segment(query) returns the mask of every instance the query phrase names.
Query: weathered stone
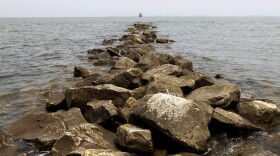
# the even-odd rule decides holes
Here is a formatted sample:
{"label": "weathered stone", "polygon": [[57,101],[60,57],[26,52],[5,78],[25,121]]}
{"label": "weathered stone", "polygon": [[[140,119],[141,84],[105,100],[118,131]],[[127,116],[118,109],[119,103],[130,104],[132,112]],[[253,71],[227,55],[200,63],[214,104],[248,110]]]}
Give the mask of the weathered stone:
{"label": "weathered stone", "polygon": [[96,74],[92,71],[82,66],[76,65],[74,68],[74,75],[78,77],[82,77],[85,78],[89,77],[93,75],[94,75]]}
{"label": "weathered stone", "polygon": [[124,106],[126,108],[133,108],[135,105],[137,100],[133,97],[131,97],[127,99]]}
{"label": "weathered stone", "polygon": [[144,37],[145,35],[146,41],[147,43],[152,42],[154,42],[157,37],[156,33],[153,31],[146,31],[144,32],[143,33]]}
{"label": "weathered stone", "polygon": [[117,115],[117,110],[113,103],[112,104],[112,100],[95,100],[95,99],[87,103],[84,110],[84,115],[88,122],[93,123],[100,123],[104,122],[114,116]]}
{"label": "weathered stone", "polygon": [[7,147],[14,146],[14,142],[5,136],[1,135],[0,136],[0,150]]}
{"label": "weathered stone", "polygon": [[200,103],[202,102],[212,106],[215,107],[220,107],[224,108],[230,105],[231,104],[237,104],[240,100],[240,96],[241,92],[238,86],[228,83],[223,83],[225,84],[221,84],[203,87],[197,89],[191,92],[187,97],[189,99],[191,99]]}
{"label": "weathered stone", "polygon": [[215,84],[214,80],[210,77],[204,74],[198,72],[194,72],[192,73],[188,73],[190,74],[180,77],[183,79],[189,80],[191,79],[195,81],[195,85],[194,87],[195,89],[206,86],[210,86]]}
{"label": "weathered stone", "polygon": [[5,127],[4,130],[5,133],[12,136],[16,138],[20,138],[34,143],[40,148],[45,149],[51,147],[55,142],[57,140],[62,137],[66,129],[64,122],[56,115],[51,113],[42,113],[40,114],[29,114],[17,120],[11,124]]}
{"label": "weathered stone", "polygon": [[169,39],[165,38],[156,38],[156,43],[168,43],[169,41]]}
{"label": "weathered stone", "polygon": [[114,66],[116,62],[116,60],[112,59],[98,59],[97,61],[93,63],[95,66],[100,66],[109,65]]}
{"label": "weathered stone", "polygon": [[96,124],[83,124],[76,128],[73,128],[67,131],[54,145],[50,153],[50,154],[55,156],[72,154],[81,155],[85,152],[86,149],[108,149],[117,150],[114,143],[115,136],[116,135],[111,132],[107,130]]}
{"label": "weathered stone", "polygon": [[50,93],[49,93],[47,98],[46,99],[46,107],[47,111],[52,112],[58,111],[58,110],[62,109],[66,109],[68,108],[65,100],[65,94],[61,92],[52,92]]}
{"label": "weathered stone", "polygon": [[64,124],[65,123],[67,130],[80,126],[82,124],[88,123],[83,116],[80,109],[78,108],[71,108],[71,109],[67,111],[61,110],[55,113],[63,120]]}
{"label": "weathered stone", "polygon": [[144,53],[135,67],[141,69],[142,71],[146,71],[152,68],[157,67],[160,65],[160,60],[158,60],[158,57],[157,57],[155,52],[149,51],[151,52],[148,52]]}
{"label": "weathered stone", "polygon": [[102,43],[104,45],[110,45],[119,40],[117,39],[104,39]]}
{"label": "weathered stone", "polygon": [[94,54],[95,55],[99,53],[105,52],[105,50],[101,49],[90,49],[86,52],[88,52],[88,54]]}
{"label": "weathered stone", "polygon": [[274,103],[266,102],[259,100],[253,100],[249,102],[241,102],[237,105],[238,113],[239,114],[253,123],[265,129],[270,128],[276,126],[280,124],[280,111],[276,104]]}
{"label": "weathered stone", "polygon": [[109,53],[111,57],[116,56],[120,57],[121,55],[120,54],[120,50],[118,48],[114,47],[108,47],[107,50],[108,54]]}
{"label": "weathered stone", "polygon": [[175,65],[176,65],[182,68],[182,69],[186,69],[190,71],[193,71],[193,66],[191,61],[187,60],[180,60],[176,61]]}
{"label": "weathered stone", "polygon": [[141,44],[145,43],[144,40],[145,40],[145,36],[139,33],[136,33],[132,34],[125,35],[119,40],[129,41],[133,42],[135,44]]}
{"label": "weathered stone", "polygon": [[105,51],[106,52],[101,52],[93,55],[89,55],[88,58],[89,59],[110,59],[111,55],[110,56],[109,52]]}
{"label": "weathered stone", "polygon": [[148,81],[152,78],[153,75],[158,74],[175,75],[175,76],[180,74],[182,70],[182,68],[178,66],[169,64],[166,64],[162,65],[158,67],[151,69],[147,71],[142,75],[142,79]]}
{"label": "weathered stone", "polygon": [[156,128],[160,132],[166,135],[174,140],[184,147],[190,149],[200,152],[205,151],[207,146],[207,140],[209,139],[210,135],[208,128],[208,124],[210,121],[211,117],[208,112],[199,107],[197,103],[191,100],[186,99],[162,93],[151,95],[147,95],[143,98],[137,101],[137,105],[135,108],[135,115],[144,122],[151,126]]}
{"label": "weathered stone", "polygon": [[224,124],[232,125],[232,126],[240,129],[253,130],[262,130],[259,128],[255,125],[246,119],[235,113],[221,109],[222,108],[216,107],[214,111],[213,118]]}
{"label": "weathered stone", "polygon": [[155,53],[155,54],[161,65],[166,64],[174,64],[175,62],[175,61],[174,57],[168,54],[164,53]]}
{"label": "weathered stone", "polygon": [[169,81],[156,80],[154,81],[153,81],[147,84],[146,90],[146,94],[153,94],[160,93],[164,93],[176,96],[183,97],[183,93],[182,89],[178,86],[168,82]]}
{"label": "weathered stone", "polygon": [[105,100],[112,100],[115,106],[123,106],[125,101],[130,97],[132,97],[133,93],[133,91],[110,84],[103,84],[105,85],[89,86],[82,87],[76,88],[70,88],[66,90],[65,94],[67,105],[70,107],[75,107],[84,108],[87,102],[91,101],[92,99]]}
{"label": "weathered stone", "polygon": [[153,28],[153,26],[149,24],[139,23],[137,23],[133,25],[136,29],[140,30]]}
{"label": "weathered stone", "polygon": [[133,156],[132,154],[125,152],[118,151],[114,150],[104,149],[87,149],[82,156]]}
{"label": "weathered stone", "polygon": [[152,156],[168,156],[168,154],[167,150],[162,150],[156,149],[155,151],[154,149]]}
{"label": "weathered stone", "polygon": [[101,84],[113,84],[120,87],[132,89],[133,88],[139,87],[141,85],[140,82],[141,78],[140,78],[143,73],[140,69],[134,68],[132,68],[127,70],[115,73],[116,74],[111,74],[100,79],[99,82]]}
{"label": "weathered stone", "polygon": [[153,150],[152,136],[150,130],[141,128],[130,124],[125,124],[118,127],[116,135],[118,144],[122,147],[126,149],[128,149],[135,152],[146,153],[152,152]]}
{"label": "weathered stone", "polygon": [[143,86],[139,87],[133,90],[134,92],[133,96],[135,99],[139,99],[145,96],[146,90],[146,86]]}
{"label": "weathered stone", "polygon": [[225,78],[225,74],[221,73],[217,74],[215,76],[216,79],[221,79]]}
{"label": "weathered stone", "polygon": [[179,86],[184,92],[188,92],[188,93],[193,90],[195,85],[195,81],[192,79],[185,79],[180,77],[176,77],[171,75],[161,74],[156,74],[152,76],[151,81],[162,81],[167,82],[172,85],[175,86]]}
{"label": "weathered stone", "polygon": [[128,69],[133,68],[137,63],[131,59],[130,59],[126,57],[120,57],[118,61],[116,61],[116,63],[112,69],[126,69],[124,70]]}
{"label": "weathered stone", "polygon": [[119,123],[124,124],[130,123],[133,112],[133,108],[129,108],[125,107],[123,108],[119,108],[118,111],[117,118]]}
{"label": "weathered stone", "polygon": [[95,75],[94,75],[84,79],[79,82],[75,84],[75,87],[79,87],[90,86],[96,85],[98,80],[100,79],[101,75],[97,74]]}
{"label": "weathered stone", "polygon": [[125,54],[126,57],[131,59],[135,61],[135,62],[139,62],[140,59],[142,55],[136,50],[133,48],[131,48],[129,49],[127,54]]}
{"label": "weathered stone", "polygon": [[182,153],[178,153],[170,155],[168,156],[200,156],[194,153],[184,152],[183,152]]}

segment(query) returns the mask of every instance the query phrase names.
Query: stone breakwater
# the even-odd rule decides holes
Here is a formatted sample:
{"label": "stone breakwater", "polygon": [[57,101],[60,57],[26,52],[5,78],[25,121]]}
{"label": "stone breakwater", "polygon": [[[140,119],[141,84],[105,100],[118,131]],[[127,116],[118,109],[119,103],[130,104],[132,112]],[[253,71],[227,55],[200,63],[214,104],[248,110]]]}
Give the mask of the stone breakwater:
{"label": "stone breakwater", "polygon": [[[241,98],[241,89],[234,84],[226,83],[218,84],[209,76],[193,70],[192,62],[181,57],[157,52],[151,43],[156,44],[175,42],[167,38],[159,38],[155,31],[156,27],[149,24],[137,24],[126,30],[127,34],[118,39],[104,39],[103,44],[109,46],[104,49],[88,49],[88,58],[92,65],[110,68],[109,73],[103,75],[85,67],[77,65],[74,69],[74,76],[81,77],[82,81],[67,89],[62,93],[58,92],[49,94],[46,100],[46,112],[40,112],[26,115],[5,127],[4,131],[9,137],[0,137],[0,150],[17,151],[17,146],[12,140],[21,139],[35,146],[41,150],[50,150],[49,154],[54,156],[67,155],[97,156],[112,155],[122,156],[131,155],[149,155],[153,156],[180,155],[193,155],[206,154],[218,142],[225,143],[229,138],[240,137],[249,137],[254,131],[266,131],[280,124],[280,111],[275,102],[267,99],[251,99]],[[248,149],[237,151],[232,155],[260,154],[269,155],[277,155],[270,151],[260,148],[256,149],[248,147]]]}

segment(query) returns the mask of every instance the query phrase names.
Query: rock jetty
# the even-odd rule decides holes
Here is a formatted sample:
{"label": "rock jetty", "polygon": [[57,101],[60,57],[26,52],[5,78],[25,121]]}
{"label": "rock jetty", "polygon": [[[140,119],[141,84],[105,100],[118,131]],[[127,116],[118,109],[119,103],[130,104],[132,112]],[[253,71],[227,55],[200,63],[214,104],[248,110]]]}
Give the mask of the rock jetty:
{"label": "rock jetty", "polygon": [[[13,139],[22,139],[42,150],[49,151],[49,155],[57,156],[68,155],[96,156],[113,155],[122,156],[139,155],[156,156],[179,155],[193,155],[206,154],[214,145],[210,142],[216,137],[226,137],[221,141],[240,136],[245,137],[256,131],[265,131],[280,124],[280,111],[274,101],[261,99],[241,99],[241,90],[237,85],[229,83],[216,84],[213,78],[207,75],[193,70],[193,62],[165,53],[158,53],[153,44],[172,44],[173,40],[160,37],[156,32],[156,27],[150,24],[136,23],[124,32],[128,33],[117,39],[104,39],[102,44],[109,47],[102,49],[88,49],[88,60],[95,66],[106,66],[111,70],[105,75],[88,68],[78,65],[74,66],[74,76],[81,77],[82,81],[62,92],[51,93],[46,100],[46,112],[40,113],[27,114],[4,128],[6,135]],[[274,154],[261,148],[255,151],[239,151],[238,155],[266,153]],[[0,137],[0,149],[15,147],[7,143],[8,138]]]}

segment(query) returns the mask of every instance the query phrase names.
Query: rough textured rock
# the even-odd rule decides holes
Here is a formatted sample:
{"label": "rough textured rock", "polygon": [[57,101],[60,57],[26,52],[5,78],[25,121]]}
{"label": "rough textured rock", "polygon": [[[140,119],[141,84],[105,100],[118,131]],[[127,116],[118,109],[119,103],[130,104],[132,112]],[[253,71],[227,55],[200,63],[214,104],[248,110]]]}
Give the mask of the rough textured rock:
{"label": "rough textured rock", "polygon": [[225,83],[226,84],[221,84],[203,87],[197,89],[191,92],[187,97],[189,99],[191,99],[198,102],[202,102],[210,105],[214,107],[220,107],[224,108],[230,105],[231,104],[237,104],[240,100],[240,96],[241,92],[238,86],[237,86],[233,84]]}
{"label": "rough textured rock", "polygon": [[146,40],[145,40],[148,44],[150,42],[154,42],[157,37],[156,32],[152,31],[147,31],[143,32],[144,37],[145,35]]}
{"label": "rough textured rock", "polygon": [[111,74],[100,79],[99,82],[101,84],[112,84],[121,87],[126,88],[133,89],[140,86],[141,80],[141,78],[140,78],[143,73],[141,69],[136,68],[132,68],[127,70],[118,72],[113,74]]}
{"label": "rough textured rock", "polygon": [[191,79],[195,81],[195,85],[194,87],[195,89],[206,86],[210,86],[215,84],[214,80],[210,77],[206,75],[201,73],[196,72],[194,73],[190,73],[184,76],[180,77],[180,78],[184,79],[189,80]]}
{"label": "rough textured rock", "polygon": [[146,90],[146,94],[153,94],[160,93],[164,93],[176,96],[183,97],[183,93],[182,89],[178,86],[168,82],[169,81],[156,80],[147,84]]}
{"label": "rough textured rock", "polygon": [[102,43],[104,45],[110,45],[119,40],[117,39],[104,39]]}
{"label": "rough textured rock", "polygon": [[120,54],[120,50],[118,48],[114,47],[108,47],[107,50],[108,54],[109,53],[111,57],[116,56],[120,57],[121,55]]}
{"label": "rough textured rock", "polygon": [[114,66],[116,62],[116,60],[112,59],[99,59],[96,61],[92,63],[96,66],[104,66],[109,65]]}
{"label": "rough textured rock", "polygon": [[114,143],[115,136],[116,135],[111,132],[107,130],[96,124],[83,124],[76,128],[71,129],[66,132],[65,133],[54,145],[52,149],[50,154],[54,156],[73,154],[82,155],[85,151],[87,149],[108,149],[117,150]]}
{"label": "rough textured rock", "polygon": [[80,76],[84,78],[90,77],[91,76],[95,74],[94,72],[82,66],[76,65],[74,68],[74,75],[78,77],[80,77]]}
{"label": "rough textured rock", "polygon": [[57,140],[62,137],[66,129],[64,122],[57,115],[50,113],[42,113],[40,114],[30,114],[23,117],[17,120],[11,124],[5,127],[4,130],[5,133],[12,136],[16,138],[21,138],[28,141],[35,143],[38,147],[43,149],[51,147],[55,142]]}
{"label": "rough textured rock", "polygon": [[190,149],[201,152],[206,150],[207,140],[209,139],[210,135],[208,128],[208,124],[211,118],[211,117],[206,111],[199,107],[197,103],[193,101],[178,97],[173,96],[167,94],[160,93],[152,95],[147,95],[143,98],[139,100],[135,109],[135,115],[144,122],[149,125],[156,128],[160,132],[166,135],[174,140],[184,147]]}
{"label": "rough textured rock", "polygon": [[65,99],[65,94],[61,92],[52,92],[50,93],[49,93],[47,98],[46,99],[46,107],[47,111],[52,112],[59,111],[57,110],[63,109],[67,109],[67,107]]}
{"label": "rough textured rock", "polygon": [[0,150],[7,147],[14,146],[14,142],[6,137],[2,135],[0,135]]}
{"label": "rough textured rock", "polygon": [[63,120],[64,124],[65,123],[67,130],[80,126],[82,124],[88,123],[83,116],[80,109],[78,108],[71,108],[71,109],[67,111],[61,110],[55,113]]}
{"label": "rough textured rock", "polygon": [[166,38],[156,38],[156,43],[168,43],[170,40]]}
{"label": "rough textured rock", "polygon": [[106,149],[87,149],[82,156],[133,156],[132,154],[125,152],[118,151]]}
{"label": "rough textured rock", "polygon": [[78,81],[75,85],[75,87],[79,87],[90,86],[96,85],[101,76],[102,75],[94,75],[92,76],[91,76],[87,78],[83,79],[79,82]]}
{"label": "rough textured rock", "polygon": [[88,54],[94,54],[95,55],[99,53],[105,52],[105,50],[101,49],[90,49],[86,52],[88,52]]}
{"label": "rough textured rock", "polygon": [[191,61],[187,60],[180,60],[176,61],[175,65],[176,65],[182,68],[182,69],[186,69],[190,71],[193,71],[193,66]]}
{"label": "rough textured rock", "polygon": [[146,86],[143,86],[139,87],[133,90],[134,92],[133,96],[135,99],[139,99],[145,96],[146,90]]}
{"label": "rough textured rock", "polygon": [[168,54],[164,53],[155,53],[156,58],[158,59],[161,65],[166,64],[174,64],[175,62],[175,61],[174,57]]}
{"label": "rough textured rock", "polygon": [[215,76],[216,79],[221,79],[225,78],[225,74],[221,73],[217,74]]}
{"label": "rough textured rock", "polygon": [[246,119],[235,113],[228,111],[222,109],[217,107],[214,111],[213,118],[217,120],[222,123],[231,125],[235,127],[240,129],[255,130],[262,130],[255,125]]}
{"label": "rough textured rock", "polygon": [[181,67],[174,65],[169,64],[166,64],[162,65],[158,67],[151,69],[147,71],[142,75],[142,79],[148,81],[152,78],[153,75],[158,74],[174,75],[179,75],[181,73],[182,69]]}
{"label": "rough textured rock", "polygon": [[200,156],[194,153],[182,152],[183,153],[178,153],[170,155],[168,156]]}
{"label": "rough textured rock", "polygon": [[142,71],[146,71],[155,67],[158,67],[160,64],[160,60],[158,60],[158,56],[156,56],[156,53],[152,51],[148,51],[150,52],[144,52],[146,53],[142,54],[142,56],[135,67],[136,68],[138,68],[142,70]]}
{"label": "rough textured rock", "polygon": [[124,70],[128,69],[133,68],[137,63],[131,59],[130,59],[126,57],[120,57],[118,61],[116,61],[116,63],[112,69],[126,69]]}
{"label": "rough textured rock", "polygon": [[106,51],[102,52],[96,54],[92,54],[88,55],[88,59],[110,59],[111,57],[111,55]]}
{"label": "rough textured rock", "polygon": [[259,100],[252,100],[254,101],[245,102],[241,102],[239,103],[237,108],[238,110],[238,114],[239,114],[253,123],[265,129],[270,128],[276,126],[280,124],[280,111],[276,104],[274,103],[266,102]]}
{"label": "rough textured rock", "polygon": [[117,115],[117,110],[113,103],[112,104],[112,100],[95,100],[95,99],[87,103],[84,110],[84,115],[88,122],[93,123],[100,123],[104,122],[114,116]]}
{"label": "rough textured rock", "polygon": [[84,108],[87,102],[91,101],[92,99],[105,100],[112,100],[115,106],[123,106],[124,102],[130,97],[132,97],[133,93],[133,91],[110,84],[103,84],[105,85],[89,86],[82,87],[76,88],[70,88],[66,90],[65,94],[67,105],[70,107],[75,107]]}
{"label": "rough textured rock", "polygon": [[150,130],[141,128],[130,124],[125,124],[118,127],[116,135],[118,144],[122,147],[126,149],[128,149],[135,152],[145,153],[149,153],[153,151],[153,147],[152,136]]}

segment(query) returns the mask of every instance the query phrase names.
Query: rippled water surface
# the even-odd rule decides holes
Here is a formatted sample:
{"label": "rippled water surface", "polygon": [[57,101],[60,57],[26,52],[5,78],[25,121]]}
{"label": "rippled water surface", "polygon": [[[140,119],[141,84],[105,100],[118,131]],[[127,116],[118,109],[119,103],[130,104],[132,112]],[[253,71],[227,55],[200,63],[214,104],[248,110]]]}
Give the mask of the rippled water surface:
{"label": "rippled water surface", "polygon": [[[161,18],[157,17],[149,18],[116,18],[4,18],[0,19],[0,127],[11,121],[31,108],[44,102],[43,98],[44,90],[54,88],[59,90],[71,85],[72,80],[72,73],[74,65],[79,64],[92,67],[87,61],[86,50],[92,48],[102,47],[101,43],[103,39],[123,35],[126,28],[136,22],[151,22],[158,27],[157,30],[159,35],[167,36],[177,42],[165,45],[156,45],[159,51],[167,52],[182,56],[193,61],[195,70],[204,72],[213,77],[218,73],[225,73],[227,81],[237,84],[241,87],[243,92],[252,94],[257,98],[270,98],[280,104],[280,18],[276,17],[268,17],[264,18],[256,17],[245,17],[241,18],[233,17],[224,18],[220,17],[171,17]],[[280,133],[277,129],[275,133]],[[278,143],[275,147],[280,147]]]}

